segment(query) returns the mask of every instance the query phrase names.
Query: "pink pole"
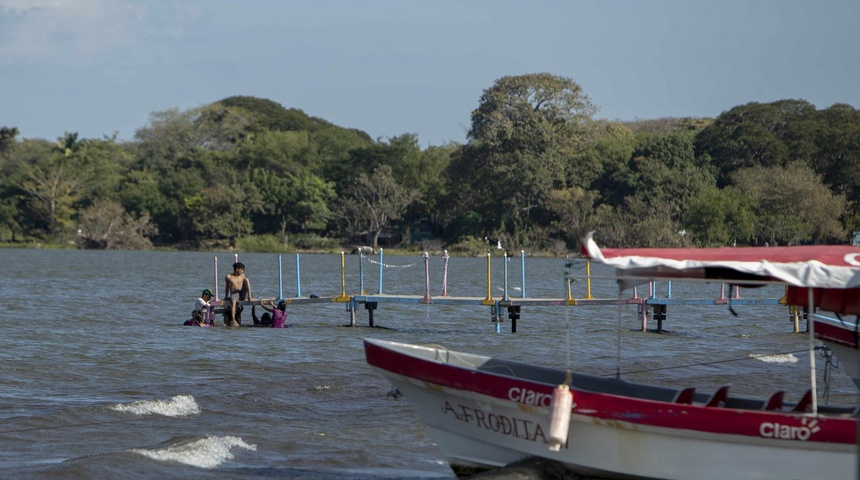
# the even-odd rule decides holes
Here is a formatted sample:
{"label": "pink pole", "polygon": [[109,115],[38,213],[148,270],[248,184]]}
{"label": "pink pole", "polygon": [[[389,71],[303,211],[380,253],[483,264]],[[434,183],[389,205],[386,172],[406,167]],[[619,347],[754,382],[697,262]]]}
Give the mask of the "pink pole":
{"label": "pink pole", "polygon": [[217,301],[219,300],[218,279],[218,260],[217,256],[215,257],[214,258],[214,284],[215,300]]}

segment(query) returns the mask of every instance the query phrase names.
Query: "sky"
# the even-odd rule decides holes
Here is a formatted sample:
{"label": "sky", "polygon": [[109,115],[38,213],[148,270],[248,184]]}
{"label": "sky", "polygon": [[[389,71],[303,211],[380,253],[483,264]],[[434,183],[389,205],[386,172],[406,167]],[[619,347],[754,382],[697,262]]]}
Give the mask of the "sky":
{"label": "sky", "polygon": [[422,147],[465,142],[473,111],[478,107],[482,93],[502,77],[544,72],[574,80],[599,109],[597,119],[636,120],[675,117],[714,117],[740,104],[801,98],[822,109],[841,102],[860,109],[860,41],[857,37],[860,0],[847,0],[348,0],[0,0],[0,126],[17,127],[21,138],[57,139],[67,132],[77,132],[81,138],[133,140],[135,131],[149,125],[151,113],[173,109],[188,110],[241,94],[266,99],[347,128],[361,129],[379,141],[407,133],[416,134]]}

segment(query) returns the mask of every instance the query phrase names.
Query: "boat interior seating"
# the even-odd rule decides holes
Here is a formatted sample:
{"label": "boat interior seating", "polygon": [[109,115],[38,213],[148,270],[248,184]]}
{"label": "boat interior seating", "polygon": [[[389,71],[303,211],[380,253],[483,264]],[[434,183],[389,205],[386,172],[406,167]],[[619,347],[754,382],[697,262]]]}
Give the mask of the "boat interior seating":
{"label": "boat interior seating", "polygon": [[714,392],[709,399],[705,402],[705,406],[712,407],[725,407],[728,397],[729,385],[724,385]]}
{"label": "boat interior seating", "polygon": [[[747,410],[784,411],[807,412],[811,410],[811,392],[807,391],[797,404],[784,403],[785,391],[781,390],[774,392],[767,400],[728,396],[730,385],[724,385],[712,394],[698,393],[694,387],[679,389],[637,384],[614,378],[603,378],[573,373],[571,377],[571,387],[578,389],[666,402]],[[480,365],[480,370],[529,379],[542,383],[559,384],[566,382],[566,374],[563,370],[492,358]],[[824,405],[818,405],[818,411],[823,414],[848,415],[856,416],[860,411],[860,407],[840,407]]]}
{"label": "boat interior seating", "polygon": [[811,412],[812,408],[812,395],[811,390],[807,390],[801,399],[794,407],[791,411],[798,412]]}
{"label": "boat interior seating", "polygon": [[781,390],[772,394],[764,406],[764,410],[775,410],[777,411],[782,409],[783,402],[785,391]]}
{"label": "boat interior seating", "polygon": [[674,400],[674,403],[687,404],[692,404],[693,402],[695,392],[695,388],[689,387],[679,391]]}

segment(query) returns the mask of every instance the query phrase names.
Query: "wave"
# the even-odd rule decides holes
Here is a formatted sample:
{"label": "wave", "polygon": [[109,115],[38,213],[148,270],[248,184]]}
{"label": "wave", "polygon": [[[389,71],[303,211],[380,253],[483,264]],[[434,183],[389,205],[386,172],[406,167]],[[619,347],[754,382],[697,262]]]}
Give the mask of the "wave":
{"label": "wave", "polygon": [[161,399],[136,401],[129,404],[119,404],[107,407],[115,411],[132,413],[138,415],[145,415],[154,414],[172,417],[179,417],[199,414],[201,410],[193,396],[187,395],[177,395],[167,401]]}
{"label": "wave", "polygon": [[763,355],[749,354],[749,356],[758,360],[768,363],[786,364],[791,363],[798,363],[798,358],[794,354],[788,353],[790,354]]}
{"label": "wave", "polygon": [[167,462],[175,462],[206,469],[214,469],[226,461],[235,458],[230,449],[237,447],[256,452],[256,445],[246,443],[242,438],[231,436],[221,437],[212,436],[172,446],[165,449],[148,450],[144,449],[133,449],[129,451],[158,461]]}

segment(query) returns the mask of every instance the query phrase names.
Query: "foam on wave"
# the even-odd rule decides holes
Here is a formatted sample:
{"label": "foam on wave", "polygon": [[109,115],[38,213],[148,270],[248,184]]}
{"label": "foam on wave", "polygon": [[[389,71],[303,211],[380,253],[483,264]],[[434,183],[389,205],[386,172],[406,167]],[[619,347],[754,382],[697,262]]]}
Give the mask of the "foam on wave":
{"label": "foam on wave", "polygon": [[239,437],[229,436],[221,437],[212,436],[172,446],[165,449],[156,449],[152,450],[142,449],[134,449],[130,451],[158,461],[167,462],[175,462],[206,469],[216,468],[224,462],[235,458],[231,450],[237,447],[256,452],[256,445],[247,443]]}
{"label": "foam on wave", "polygon": [[176,395],[168,401],[159,399],[151,400],[143,400],[137,401],[127,404],[119,404],[108,407],[113,410],[141,415],[147,415],[154,414],[172,417],[178,417],[199,414],[201,410],[197,404],[193,396],[187,395]]}
{"label": "foam on wave", "polygon": [[798,363],[798,358],[794,354],[788,353],[790,354],[763,355],[750,354],[751,357],[756,359],[767,363],[788,364]]}

